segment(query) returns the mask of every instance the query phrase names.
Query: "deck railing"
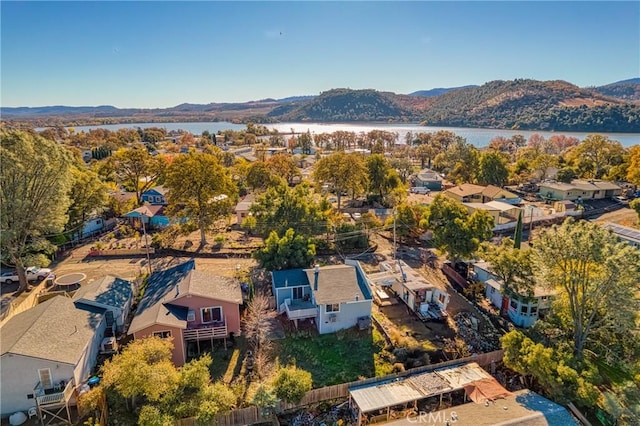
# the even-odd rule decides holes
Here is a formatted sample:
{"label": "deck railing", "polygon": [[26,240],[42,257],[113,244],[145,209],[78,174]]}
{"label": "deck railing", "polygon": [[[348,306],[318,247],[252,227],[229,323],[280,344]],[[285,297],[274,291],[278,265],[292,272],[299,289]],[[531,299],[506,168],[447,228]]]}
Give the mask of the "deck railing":
{"label": "deck railing", "polygon": [[69,379],[66,383],[64,389],[60,389],[60,391],[47,394],[39,381],[34,389],[36,398],[37,400],[37,404],[41,406],[48,405],[63,403],[69,400],[72,395],[74,390],[74,386],[73,379]]}
{"label": "deck railing", "polygon": [[183,335],[184,339],[188,341],[209,339],[214,338],[222,338],[227,337],[228,333],[227,327],[226,323],[222,325],[209,326],[211,327],[202,326],[198,328],[188,329],[183,330]]}
{"label": "deck railing", "polygon": [[316,317],[317,315],[317,307],[309,308],[301,308],[297,309],[295,305],[285,304],[285,308],[287,315],[289,319],[300,319]]}

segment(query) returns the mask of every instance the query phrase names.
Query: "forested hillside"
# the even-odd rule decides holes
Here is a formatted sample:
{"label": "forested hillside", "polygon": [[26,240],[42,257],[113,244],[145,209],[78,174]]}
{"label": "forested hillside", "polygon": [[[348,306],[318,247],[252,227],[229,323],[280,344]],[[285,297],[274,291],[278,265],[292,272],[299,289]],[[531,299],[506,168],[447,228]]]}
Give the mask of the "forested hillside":
{"label": "forested hillside", "polygon": [[333,89],[322,93],[316,98],[295,108],[284,106],[277,108],[268,115],[272,117],[277,117],[282,120],[301,121],[318,121],[335,122],[358,121],[409,120],[418,118],[416,109],[403,107],[397,99],[397,95],[373,90]]}
{"label": "forested hillside", "polygon": [[597,86],[594,90],[604,95],[631,101],[640,101],[640,78],[636,78],[622,81],[598,87]]}
{"label": "forested hillside", "polygon": [[424,123],[429,125],[544,130],[575,131],[640,132],[640,106],[605,96],[588,89],[583,89],[563,81],[512,80],[514,81],[493,81],[479,87],[458,90],[447,93],[437,98],[424,115]]}

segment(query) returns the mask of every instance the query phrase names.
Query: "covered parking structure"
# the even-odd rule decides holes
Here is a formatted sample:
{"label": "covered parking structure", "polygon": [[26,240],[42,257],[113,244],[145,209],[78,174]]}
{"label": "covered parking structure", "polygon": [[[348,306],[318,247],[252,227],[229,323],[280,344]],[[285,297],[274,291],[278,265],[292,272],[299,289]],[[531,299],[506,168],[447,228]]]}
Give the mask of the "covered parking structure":
{"label": "covered parking structure", "polygon": [[[441,404],[443,395],[460,390],[465,390],[465,397],[469,393],[475,402],[481,403],[510,395],[498,382],[477,364],[473,362],[467,364],[447,367],[396,379],[349,388],[349,400],[351,408],[356,409],[358,426],[366,419],[368,423],[383,421],[388,421],[395,412],[400,411],[399,416],[405,417],[413,412],[417,414],[417,402],[430,397],[439,396]],[[478,387],[482,382],[483,393],[478,393]],[[487,382],[492,382],[492,386],[487,386]]]}

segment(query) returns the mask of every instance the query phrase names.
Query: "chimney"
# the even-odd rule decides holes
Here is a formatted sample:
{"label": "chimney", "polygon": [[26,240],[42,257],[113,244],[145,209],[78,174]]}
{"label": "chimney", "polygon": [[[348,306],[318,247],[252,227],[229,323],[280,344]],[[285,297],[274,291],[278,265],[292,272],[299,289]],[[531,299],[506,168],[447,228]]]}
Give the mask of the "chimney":
{"label": "chimney", "polygon": [[318,289],[318,280],[319,270],[319,266],[320,265],[316,264],[314,270],[314,291],[317,291]]}

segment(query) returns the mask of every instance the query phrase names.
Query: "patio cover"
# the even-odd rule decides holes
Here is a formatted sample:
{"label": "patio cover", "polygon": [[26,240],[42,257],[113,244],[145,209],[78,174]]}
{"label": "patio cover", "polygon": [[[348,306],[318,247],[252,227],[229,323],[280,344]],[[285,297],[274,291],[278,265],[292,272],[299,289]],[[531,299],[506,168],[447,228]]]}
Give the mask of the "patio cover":
{"label": "patio cover", "polygon": [[491,378],[487,378],[476,381],[464,386],[465,392],[470,399],[476,403],[483,403],[486,401],[491,401],[513,395],[514,394],[507,390],[498,382],[492,377]]}
{"label": "patio cover", "polygon": [[365,413],[380,409],[411,402],[424,398],[424,395],[407,381],[402,380],[397,381],[355,389],[350,390],[351,397],[356,403],[361,412]]}

